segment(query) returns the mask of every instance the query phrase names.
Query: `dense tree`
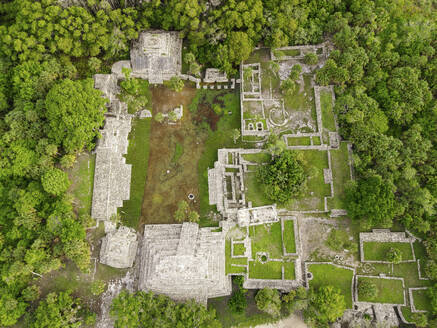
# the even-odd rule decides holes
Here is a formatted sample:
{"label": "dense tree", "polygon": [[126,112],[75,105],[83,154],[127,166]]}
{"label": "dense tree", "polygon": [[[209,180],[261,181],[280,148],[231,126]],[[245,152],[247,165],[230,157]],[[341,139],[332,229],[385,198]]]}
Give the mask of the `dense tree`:
{"label": "dense tree", "polygon": [[255,297],[255,299],[258,309],[269,314],[274,317],[279,317],[281,308],[281,301],[279,293],[277,290],[269,288],[264,288],[259,290]]}
{"label": "dense tree", "polygon": [[113,300],[110,313],[115,319],[115,328],[135,328],[150,328],[158,326],[165,328],[181,327],[192,328],[218,328],[222,326],[215,317],[215,312],[198,303],[192,301],[185,303],[177,303],[166,296],[143,292],[138,292],[132,295],[126,291],[123,291]]}
{"label": "dense tree", "polygon": [[34,317],[31,323],[31,327],[36,328],[52,327],[55,328],[61,327],[76,328],[80,327],[89,320],[88,316],[93,316],[92,314],[86,311],[80,299],[72,297],[70,292],[60,292],[59,294],[53,293],[48,294],[46,298],[40,302],[33,316]]}
{"label": "dense tree", "polygon": [[98,130],[103,124],[106,100],[102,97],[102,93],[98,90],[94,89],[92,80],[74,81],[66,79],[52,87],[48,93],[45,102],[47,109],[47,117],[50,128],[48,135],[59,144],[61,144],[66,151],[72,153],[83,150],[85,148],[92,149],[94,138],[99,134]]}
{"label": "dense tree", "polygon": [[346,304],[343,296],[339,290],[331,286],[322,286],[311,296],[310,303],[310,308],[306,311],[311,312],[310,316],[318,322],[326,325],[335,321],[342,316],[346,308]]}
{"label": "dense tree", "polygon": [[376,226],[385,227],[390,227],[392,224],[392,220],[396,212],[395,209],[395,200],[392,185],[388,182],[384,182],[380,176],[375,175],[358,181],[357,185],[352,185],[347,191],[347,209],[350,216],[355,219],[365,219],[365,222],[368,227]]}
{"label": "dense tree", "polygon": [[56,195],[60,195],[66,191],[70,185],[70,181],[67,174],[61,170],[54,168],[52,168],[45,173],[42,177],[42,185],[45,191],[51,194]]}
{"label": "dense tree", "polygon": [[273,158],[270,163],[259,167],[257,173],[257,179],[263,186],[264,191],[266,195],[270,200],[281,203],[284,203],[288,201],[294,196],[298,195],[306,180],[306,175],[301,160],[299,160],[296,152],[287,150],[282,152],[281,154]]}
{"label": "dense tree", "polygon": [[397,248],[393,247],[391,247],[387,253],[387,260],[395,264],[399,264],[402,260],[402,255],[401,251]]}

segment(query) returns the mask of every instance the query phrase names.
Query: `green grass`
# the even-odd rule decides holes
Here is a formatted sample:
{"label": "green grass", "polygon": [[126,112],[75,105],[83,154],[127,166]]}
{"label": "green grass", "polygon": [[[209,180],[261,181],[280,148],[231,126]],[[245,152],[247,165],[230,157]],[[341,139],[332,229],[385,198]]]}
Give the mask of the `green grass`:
{"label": "green grass", "polygon": [[225,268],[226,274],[231,274],[246,273],[246,268],[233,266],[233,264],[242,265],[247,265],[247,258],[232,258],[231,253],[231,242],[230,240],[226,240],[225,245],[225,254],[226,264]]}
{"label": "green grass", "polygon": [[[214,163],[217,159],[217,151],[221,148],[229,148],[244,147],[240,140],[242,139],[240,138],[235,145],[233,139],[230,133],[232,129],[240,129],[240,110],[239,93],[236,91],[233,92],[229,92],[218,97],[223,100],[226,111],[232,111],[232,115],[223,115],[218,122],[216,131],[209,130],[208,133],[207,139],[204,145],[204,150],[198,164],[199,189],[201,225],[204,225],[212,223],[205,218],[208,213],[215,210],[215,206],[209,206],[208,185],[208,168],[214,167]],[[198,93],[208,91],[206,90],[199,90]],[[212,91],[204,93],[209,96]]]}
{"label": "green grass", "polygon": [[288,49],[286,50],[281,50],[284,54],[286,56],[299,56],[301,53],[300,49]]}
{"label": "green grass", "polygon": [[245,160],[255,163],[267,163],[271,160],[271,156],[270,154],[265,152],[260,152],[262,153],[246,154],[242,154],[242,158]]}
{"label": "green grass", "polygon": [[249,279],[282,279],[282,265],[283,265],[282,261],[269,261],[263,264],[257,261],[249,261]]}
{"label": "green grass", "polygon": [[294,221],[292,220],[285,220],[284,223],[284,230],[283,234],[285,247],[287,253],[296,253],[295,236],[294,225]]}
{"label": "green grass", "polygon": [[426,268],[427,255],[425,247],[423,244],[417,241],[413,243],[413,246],[415,254],[416,260],[420,260],[420,269],[421,275],[422,277],[426,277],[425,266]]}
{"label": "green grass", "polygon": [[246,249],[243,243],[234,243],[233,248],[233,255],[236,256],[243,256],[245,253]]}
{"label": "green grass", "polygon": [[253,207],[262,206],[272,204],[272,201],[265,196],[264,191],[261,184],[257,181],[256,176],[256,172],[245,173],[244,179],[246,187],[246,192],[245,196],[247,201],[251,201]]}
{"label": "green grass", "polygon": [[85,153],[77,157],[77,161],[71,170],[67,171],[72,182],[72,184],[69,190],[75,199],[77,204],[75,207],[79,215],[86,214],[90,214],[91,210],[93,189],[94,175],[95,169],[96,155],[92,154]]}
{"label": "green grass", "polygon": [[295,280],[295,262],[293,261],[289,261],[291,262],[285,262],[283,263],[284,271],[284,279],[289,280]]}
{"label": "green grass", "polygon": [[130,192],[130,199],[123,202],[123,207],[119,211],[123,219],[124,224],[130,227],[137,228],[139,219],[141,214],[141,210],[146,180],[149,154],[149,141],[151,122],[151,118],[145,119],[134,119],[132,125],[132,129],[129,135],[129,141],[128,152],[126,156],[126,163],[132,164],[132,168]]}
{"label": "green grass", "polygon": [[294,210],[324,210],[324,203],[323,198],[330,195],[330,185],[324,183],[323,169],[328,167],[328,159],[326,151],[312,150],[296,150],[302,158],[309,176],[307,180],[307,189],[305,193],[297,198],[295,202],[286,207],[287,209]]}
{"label": "green grass", "polygon": [[261,87],[263,92],[268,92],[270,91],[270,87],[271,85],[273,91],[279,89],[280,85],[280,80],[278,76],[278,74],[273,73],[270,68],[270,63],[268,62],[261,62]]}
{"label": "green grass", "polygon": [[406,288],[415,287],[425,287],[433,285],[430,280],[420,280],[418,275],[417,264],[416,262],[407,262],[405,263],[401,263],[393,266],[393,270],[392,275],[396,277],[400,277],[404,278]]}
{"label": "green grass", "polygon": [[287,142],[288,146],[307,146],[311,145],[311,138],[309,137],[289,137],[288,139],[287,137]]}
{"label": "green grass", "polygon": [[345,188],[348,182],[351,180],[350,175],[350,168],[348,164],[349,159],[348,154],[347,143],[341,142],[339,149],[330,151],[331,157],[332,173],[333,177],[334,193],[334,197],[329,200],[329,207],[333,209],[345,209]]}
{"label": "green grass", "polygon": [[312,137],[313,145],[321,145],[321,141],[320,137]]}
{"label": "green grass", "polygon": [[413,322],[413,318],[412,317],[413,313],[411,312],[411,308],[408,306],[404,306],[406,307],[401,307],[402,314],[404,317],[406,321],[411,323]]}
{"label": "green grass", "polygon": [[252,253],[252,257],[255,258],[257,252],[268,252],[270,258],[277,259],[281,258],[283,254],[282,248],[281,227],[280,221],[269,225],[258,225],[249,227],[249,235],[251,239]]}
{"label": "green grass", "polygon": [[412,260],[413,256],[410,245],[409,243],[389,242],[364,242],[363,246],[364,256],[364,260],[375,261],[387,261],[387,254],[389,250],[393,247],[399,249],[402,254],[402,260]]}
{"label": "green grass", "polygon": [[171,162],[175,164],[178,163],[178,162],[184,151],[183,146],[183,145],[177,142],[175,145],[175,148]]}
{"label": "green grass", "polygon": [[312,264],[308,265],[308,269],[313,275],[313,279],[309,281],[310,286],[316,289],[326,285],[329,285],[338,288],[344,296],[347,308],[352,308],[352,290],[351,290],[353,275],[353,271],[335,266],[330,264]]}
{"label": "green grass", "polygon": [[429,296],[428,295],[427,290],[414,290],[412,291],[415,308],[418,310],[422,310],[430,312],[432,311],[431,300]]}
{"label": "green grass", "polygon": [[330,91],[321,90],[320,93],[320,101],[322,112],[322,123],[324,128],[330,131],[335,132],[336,130],[334,114],[333,109],[332,95]]}
{"label": "green grass", "polygon": [[361,277],[358,279],[358,283],[365,280],[375,284],[378,291],[378,295],[374,299],[370,299],[363,297],[358,296],[358,300],[364,302],[384,303],[395,304],[404,304],[404,297],[402,284],[402,280],[394,280],[390,279],[376,278]]}

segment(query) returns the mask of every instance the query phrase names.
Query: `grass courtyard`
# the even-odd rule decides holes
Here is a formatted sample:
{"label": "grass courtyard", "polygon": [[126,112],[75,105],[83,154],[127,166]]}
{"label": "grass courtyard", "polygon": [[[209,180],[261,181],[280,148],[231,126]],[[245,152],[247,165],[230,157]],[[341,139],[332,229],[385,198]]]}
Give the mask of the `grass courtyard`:
{"label": "grass courtyard", "polygon": [[281,225],[279,221],[275,223],[266,225],[258,225],[249,227],[249,237],[251,238],[252,254],[253,259],[255,259],[258,252],[265,252],[269,253],[269,258],[278,259],[282,258],[283,252],[282,248]]}
{"label": "grass courtyard", "polygon": [[149,140],[151,128],[151,121],[150,117],[145,119],[134,119],[132,123],[132,128],[128,138],[129,140],[128,152],[126,156],[126,164],[132,164],[130,199],[126,201],[124,201],[123,206],[119,211],[122,217],[124,224],[130,227],[138,228],[138,221],[141,215],[141,209],[143,198],[145,184],[146,180],[149,155]]}
{"label": "grass courtyard", "polygon": [[302,157],[307,173],[309,176],[307,180],[307,188],[302,195],[298,197],[288,205],[285,207],[290,210],[299,210],[303,211],[312,210],[324,210],[324,197],[330,196],[330,188],[329,184],[325,184],[324,181],[323,169],[329,167],[328,162],[327,151],[311,150],[296,150]]}
{"label": "grass courtyard", "polygon": [[402,284],[402,280],[387,279],[375,277],[376,278],[362,277],[358,277],[358,284],[362,281],[368,281],[375,284],[378,292],[376,298],[367,298],[363,296],[358,293],[358,301],[365,302],[383,303],[394,304],[404,304],[404,296]]}
{"label": "grass courtyard", "polygon": [[84,153],[77,157],[76,162],[71,169],[67,170],[69,177],[72,182],[69,191],[74,198],[74,209],[79,215],[86,214],[90,215],[92,202],[92,197],[94,180],[94,176],[96,157],[94,154]]}
{"label": "grass courtyard", "polygon": [[294,222],[293,220],[284,220],[283,225],[284,223],[284,229],[283,233],[284,243],[285,249],[287,253],[296,253],[296,243],[295,239]]}
{"label": "grass courtyard", "polygon": [[347,308],[352,308],[352,290],[353,270],[346,269],[329,264],[309,264],[308,267],[308,271],[312,273],[313,278],[310,282],[310,286],[316,289],[322,286],[329,285],[339,289],[344,297],[346,304]]}
{"label": "grass courtyard", "polygon": [[364,260],[369,261],[388,261],[387,254],[391,248],[395,248],[399,249],[402,255],[402,261],[407,260],[413,260],[413,255],[410,243],[388,242],[364,242],[363,245],[364,256]]}
{"label": "grass courtyard", "polygon": [[432,311],[431,299],[428,295],[428,290],[413,290],[412,292],[415,308],[418,310],[430,312]]}
{"label": "grass courtyard", "polygon": [[263,263],[256,261],[249,261],[249,279],[266,279],[277,280],[282,279],[282,267],[283,265],[282,261],[268,261],[267,263]]}
{"label": "grass courtyard", "polygon": [[330,91],[322,90],[320,92],[320,103],[322,111],[322,122],[324,129],[325,129],[329,131],[334,132],[336,131],[335,121],[333,109],[332,95]]}
{"label": "grass courtyard", "polygon": [[349,162],[349,157],[347,143],[341,141],[339,149],[334,149],[330,150],[331,158],[332,171],[334,191],[334,197],[328,200],[328,204],[331,209],[345,209],[345,188],[350,180],[351,180]]}

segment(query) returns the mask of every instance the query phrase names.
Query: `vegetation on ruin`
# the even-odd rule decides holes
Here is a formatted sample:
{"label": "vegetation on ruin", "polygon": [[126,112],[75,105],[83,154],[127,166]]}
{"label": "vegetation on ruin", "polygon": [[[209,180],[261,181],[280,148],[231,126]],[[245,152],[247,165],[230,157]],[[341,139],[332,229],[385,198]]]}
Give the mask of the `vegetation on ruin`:
{"label": "vegetation on ruin", "polygon": [[140,217],[145,185],[147,176],[147,172],[146,168],[148,164],[149,154],[149,136],[151,132],[151,118],[139,119],[137,118],[132,120],[132,128],[127,140],[129,140],[128,151],[126,157],[126,163],[132,165],[130,192],[130,199],[123,202],[123,207],[118,210],[121,215],[122,213],[123,224],[130,227],[137,228],[138,222]]}
{"label": "vegetation on ruin", "polygon": [[293,220],[284,220],[283,225],[284,223],[283,239],[284,237],[283,243],[284,241],[285,251],[288,253],[296,253],[296,243],[295,239],[294,222]]}
{"label": "vegetation on ruin", "polygon": [[325,326],[330,323],[334,322],[340,317],[341,317],[346,309],[346,304],[345,299],[340,290],[327,284],[319,288],[310,294],[309,306],[305,311],[305,320],[311,325],[318,325]]}
{"label": "vegetation on ruin", "polygon": [[317,289],[321,287],[326,285],[336,287],[344,297],[346,308],[352,308],[352,289],[353,271],[348,269],[342,268],[329,264],[308,264],[308,271],[312,273],[313,279],[309,281],[310,287]]}
{"label": "vegetation on ruin", "polygon": [[396,304],[404,304],[404,296],[402,284],[402,281],[398,279],[387,279],[375,277],[376,278],[362,277],[358,277],[358,285],[362,283],[367,283],[376,285],[377,291],[376,295],[369,295],[366,293],[363,295],[358,292],[358,300],[365,302],[383,303]]}
{"label": "vegetation on ruin", "polygon": [[363,245],[364,255],[364,259],[370,261],[384,261],[393,262],[389,257],[390,250],[393,249],[397,250],[401,259],[401,261],[406,260],[413,260],[413,256],[410,243],[385,242],[364,242]]}
{"label": "vegetation on ruin", "polygon": [[301,161],[295,152],[291,151],[284,151],[278,156],[272,158],[269,164],[261,166],[260,165],[257,171],[257,181],[263,185],[264,192],[271,201],[280,203],[282,204],[290,201],[293,196],[297,196],[300,192],[306,180],[306,175]]}
{"label": "vegetation on ruin", "polygon": [[[435,209],[437,198],[437,164],[435,146],[437,142],[435,100],[437,62],[435,56],[435,7],[432,2],[398,1],[301,1],[265,0],[231,1],[207,8],[204,1],[168,0],[146,2],[134,8],[131,1],[116,2],[112,8],[108,1],[81,1],[84,5],[60,6],[57,0],[14,0],[0,3],[0,223],[0,272],[0,326],[14,325],[30,305],[27,288],[38,275],[45,275],[72,260],[85,272],[89,267],[90,252],[85,233],[90,221],[84,217],[87,206],[74,204],[68,194],[77,192],[75,180],[68,191],[66,180],[54,170],[72,166],[78,153],[93,148],[103,121],[103,100],[87,78],[96,72],[107,73],[114,61],[127,58],[130,42],[138,37],[138,31],[149,28],[181,31],[188,52],[194,54],[189,69],[195,73],[195,64],[226,70],[230,76],[236,73],[238,65],[249,56],[255,46],[264,45],[273,48],[298,44],[314,44],[328,39],[334,48],[324,66],[316,74],[318,84],[334,84],[336,99],[335,109],[342,137],[353,144],[356,183],[346,190],[348,197],[333,200],[334,207],[343,208],[344,203],[351,217],[359,221],[364,228],[389,227],[394,223],[401,223],[425,240],[426,256],[420,257],[423,271],[433,282],[437,277],[437,247]],[[218,148],[243,146],[241,140],[234,144],[231,131],[240,125],[239,100],[236,94],[225,95],[225,111],[215,130],[209,130],[204,152],[198,166],[201,222],[210,223],[206,216],[212,208],[208,205],[206,169],[216,160]],[[393,266],[393,271],[411,282],[417,280],[417,264],[402,263]],[[286,101],[286,106],[297,109],[315,106],[296,91]],[[327,187],[320,172],[308,181],[308,189]],[[334,191],[342,190],[344,183],[339,182],[333,161]],[[308,78],[304,76],[307,97],[311,94]],[[313,189],[316,196],[321,198],[326,194]],[[131,180],[143,184],[145,176]],[[294,51],[283,51],[283,55],[298,54]],[[271,83],[279,81],[272,72]],[[139,213],[137,204],[130,213]],[[385,299],[385,293],[380,291],[378,298]],[[130,195],[140,194],[140,186]],[[435,304],[437,294],[430,297]],[[305,203],[299,209],[311,207]]]}
{"label": "vegetation on ruin", "polygon": [[206,307],[194,301],[177,303],[166,296],[162,295],[154,295],[153,293],[137,292],[132,294],[124,290],[113,300],[111,308],[111,315],[115,320],[115,328],[131,328],[142,327],[140,328],[156,327],[157,323],[162,327],[176,327],[180,326],[190,328],[202,327],[203,328],[218,328],[222,326],[216,318],[215,311],[206,309]]}

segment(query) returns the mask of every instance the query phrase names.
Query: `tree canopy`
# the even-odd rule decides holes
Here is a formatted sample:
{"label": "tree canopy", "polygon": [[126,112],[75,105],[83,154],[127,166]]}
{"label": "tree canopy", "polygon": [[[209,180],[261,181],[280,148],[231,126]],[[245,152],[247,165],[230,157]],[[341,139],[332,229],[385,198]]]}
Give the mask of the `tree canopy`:
{"label": "tree canopy", "polygon": [[171,328],[175,327],[180,328],[218,328],[222,326],[215,317],[215,311],[206,309],[206,307],[196,302],[192,301],[184,303],[177,303],[166,296],[143,292],[142,291],[132,294],[124,290],[113,300],[110,313],[115,318],[115,328],[139,328],[166,327]]}
{"label": "tree canopy", "polygon": [[306,174],[301,160],[299,160],[297,153],[292,151],[287,150],[276,156],[274,156],[269,164],[265,165],[259,166],[257,173],[257,179],[262,185],[265,193],[268,198],[274,202],[285,203],[291,199],[291,197],[298,195],[306,180]]}
{"label": "tree canopy", "polygon": [[45,102],[47,109],[47,117],[50,128],[48,135],[55,140],[56,143],[61,144],[67,152],[73,152],[81,151],[85,148],[89,149],[93,149],[93,140],[99,134],[98,130],[103,124],[106,100],[102,96],[101,91],[94,89],[93,80],[73,81],[65,79],[51,88],[47,95]]}

